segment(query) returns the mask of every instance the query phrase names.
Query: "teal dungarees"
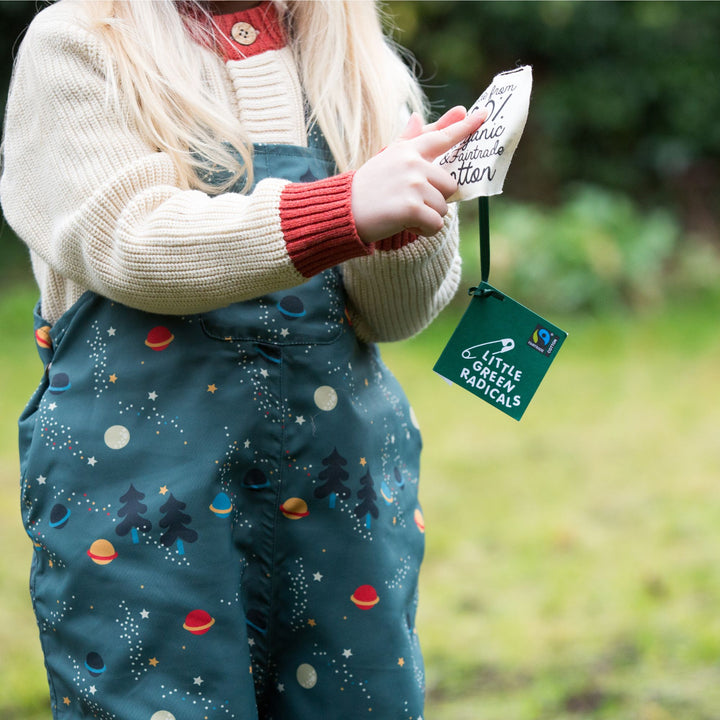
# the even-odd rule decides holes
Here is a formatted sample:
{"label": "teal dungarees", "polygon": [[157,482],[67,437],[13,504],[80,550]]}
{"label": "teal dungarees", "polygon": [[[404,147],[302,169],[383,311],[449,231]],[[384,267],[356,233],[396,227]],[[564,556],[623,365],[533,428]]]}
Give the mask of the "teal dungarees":
{"label": "teal dungarees", "polygon": [[[420,440],[416,420],[400,387],[381,360],[376,346],[358,341],[346,313],[341,271],[335,267],[294,288],[202,314],[181,317],[145,313],[88,292],[51,328],[37,315],[36,338],[47,372],[20,419],[23,523],[35,546],[31,584],[56,719],[149,720],[418,720],[422,713],[424,678],[415,625],[418,572],[423,552],[424,526],[417,498]],[[308,148],[275,145],[255,147],[255,179],[271,176],[300,181],[324,178],[335,170],[321,142]]]}

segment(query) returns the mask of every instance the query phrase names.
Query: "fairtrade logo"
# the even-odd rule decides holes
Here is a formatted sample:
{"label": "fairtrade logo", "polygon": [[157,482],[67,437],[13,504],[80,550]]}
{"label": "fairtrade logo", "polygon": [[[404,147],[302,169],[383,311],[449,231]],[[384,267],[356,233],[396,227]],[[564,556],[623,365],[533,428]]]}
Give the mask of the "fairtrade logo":
{"label": "fairtrade logo", "polygon": [[556,335],[541,325],[537,325],[530,338],[526,344],[545,355],[550,355],[556,346],[558,339]]}

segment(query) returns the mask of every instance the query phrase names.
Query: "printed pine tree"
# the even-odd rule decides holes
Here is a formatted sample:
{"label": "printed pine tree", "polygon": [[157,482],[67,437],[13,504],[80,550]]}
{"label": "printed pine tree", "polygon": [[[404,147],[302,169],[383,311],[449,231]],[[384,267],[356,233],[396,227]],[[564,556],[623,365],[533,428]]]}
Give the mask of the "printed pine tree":
{"label": "printed pine tree", "polygon": [[134,544],[139,544],[139,539],[138,531],[143,532],[148,532],[152,527],[152,522],[146,518],[142,517],[143,513],[147,512],[147,505],[141,502],[146,495],[135,489],[132,483],[128,490],[124,495],[120,497],[120,502],[125,503],[118,512],[118,516],[126,518],[116,527],[116,533],[120,536],[124,536],[131,531],[132,540]]}
{"label": "printed pine tree", "polygon": [[354,510],[355,515],[359,518],[365,517],[365,524],[367,529],[371,529],[372,518],[378,519],[379,513],[378,507],[374,501],[378,498],[374,488],[374,482],[369,470],[359,481],[364,486],[358,491],[357,496],[362,501]]}
{"label": "printed pine tree", "polygon": [[198,538],[197,532],[187,527],[192,522],[192,517],[181,511],[185,510],[186,504],[176,499],[171,492],[167,501],[160,508],[160,512],[165,514],[159,522],[160,527],[167,529],[160,539],[163,545],[170,547],[177,541],[178,554],[184,555],[184,542],[190,543],[195,542]]}
{"label": "printed pine tree", "polygon": [[315,497],[322,499],[329,496],[329,508],[335,508],[337,496],[343,499],[350,497],[351,493],[350,489],[342,483],[347,480],[350,475],[341,467],[347,464],[347,460],[340,455],[335,447],[332,453],[321,462],[328,467],[318,474],[319,479],[325,481],[324,484],[316,488],[314,492]]}

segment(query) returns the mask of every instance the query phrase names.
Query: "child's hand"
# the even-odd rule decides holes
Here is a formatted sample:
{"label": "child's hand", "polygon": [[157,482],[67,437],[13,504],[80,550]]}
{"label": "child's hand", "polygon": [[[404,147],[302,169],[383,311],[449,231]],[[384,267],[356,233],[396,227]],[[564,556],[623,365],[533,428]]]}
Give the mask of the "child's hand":
{"label": "child's hand", "polygon": [[444,217],[448,209],[446,199],[457,190],[457,182],[442,168],[433,164],[434,160],[479,128],[488,115],[486,109],[468,115],[462,106],[450,110],[433,124],[423,126],[418,116],[413,113],[401,137],[357,170],[352,183],[352,210],[358,235],[365,243],[372,243],[391,236],[404,230],[410,230],[421,235],[433,235],[442,229]]}

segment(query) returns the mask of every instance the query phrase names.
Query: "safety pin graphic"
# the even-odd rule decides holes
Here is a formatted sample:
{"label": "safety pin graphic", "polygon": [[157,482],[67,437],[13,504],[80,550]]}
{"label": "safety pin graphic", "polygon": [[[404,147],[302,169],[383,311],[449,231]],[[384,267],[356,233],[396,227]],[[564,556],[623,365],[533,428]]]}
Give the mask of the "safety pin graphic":
{"label": "safety pin graphic", "polygon": [[464,359],[475,359],[477,356],[470,353],[478,348],[498,343],[502,343],[502,347],[492,353],[494,355],[510,351],[515,347],[514,339],[509,338],[505,338],[479,344],[463,350],[461,354]]}

